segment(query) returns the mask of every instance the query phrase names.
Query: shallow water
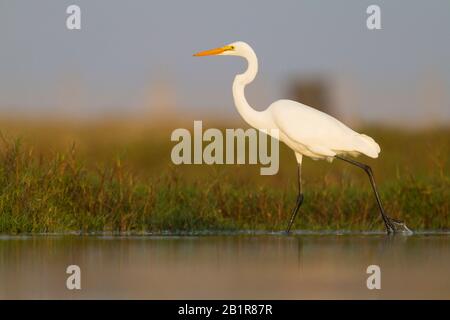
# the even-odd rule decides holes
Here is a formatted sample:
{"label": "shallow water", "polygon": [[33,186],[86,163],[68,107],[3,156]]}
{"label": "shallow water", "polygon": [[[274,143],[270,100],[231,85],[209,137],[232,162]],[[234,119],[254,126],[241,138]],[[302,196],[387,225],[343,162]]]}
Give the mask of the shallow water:
{"label": "shallow water", "polygon": [[[68,235],[0,236],[0,299],[23,298],[41,299],[48,298],[77,299],[83,298],[168,299],[309,299],[314,298],[323,299],[354,298],[358,299],[431,298],[450,299],[450,235],[443,233],[424,233],[411,236],[387,236],[383,234],[354,234],[343,231],[329,234],[301,232],[291,235],[240,232],[235,234],[169,235],[92,235],[88,236]],[[81,290],[67,290],[66,285],[66,267],[74,264],[81,267]],[[381,269],[381,289],[369,290],[365,284],[369,275],[365,272],[369,265],[378,265]]]}

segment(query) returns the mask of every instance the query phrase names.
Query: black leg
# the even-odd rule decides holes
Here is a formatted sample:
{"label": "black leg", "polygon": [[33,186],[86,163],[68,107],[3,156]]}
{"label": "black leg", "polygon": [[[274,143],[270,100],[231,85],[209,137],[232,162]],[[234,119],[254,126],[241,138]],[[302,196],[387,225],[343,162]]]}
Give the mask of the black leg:
{"label": "black leg", "polygon": [[297,214],[302,203],[304,198],[301,189],[301,165],[299,162],[297,167],[298,171],[298,193],[297,197],[296,204],[292,212],[286,232],[289,233],[294,222]]}
{"label": "black leg", "polygon": [[352,159],[349,159],[338,156],[334,156],[337,158],[344,161],[359,167],[361,168],[368,174],[371,185],[376,198],[377,203],[388,233],[394,233],[398,231],[401,231],[400,227],[402,227],[404,231],[410,231],[402,222],[391,218],[386,214],[382,205],[381,201],[375,182],[372,170],[368,165],[358,162]]}

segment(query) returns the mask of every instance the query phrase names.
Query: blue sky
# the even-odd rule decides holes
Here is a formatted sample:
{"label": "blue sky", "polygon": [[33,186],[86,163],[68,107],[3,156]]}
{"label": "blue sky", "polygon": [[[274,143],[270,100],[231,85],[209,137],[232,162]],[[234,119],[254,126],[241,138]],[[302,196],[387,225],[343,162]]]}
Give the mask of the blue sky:
{"label": "blue sky", "polygon": [[[80,108],[76,112],[100,115],[116,112],[137,112],[148,98],[151,86],[164,77],[171,84],[177,106],[182,111],[200,115],[206,112],[235,115],[231,95],[231,83],[235,74],[244,68],[244,62],[234,57],[193,58],[191,53],[239,40],[246,41],[254,47],[260,62],[260,73],[248,92],[249,100],[258,109],[263,109],[274,101],[284,97],[289,77],[318,74],[336,80],[347,78],[359,100],[352,108],[361,118],[371,121],[380,121],[405,118],[413,122],[427,114],[427,99],[420,93],[425,82],[437,83],[440,89],[433,111],[439,119],[450,119],[449,93],[450,85],[450,0],[414,1],[408,0],[386,1],[241,1],[236,0],[218,1],[195,0],[185,1],[118,1],[114,0],[76,1],[43,0],[39,1],[1,0],[0,5],[0,112],[59,113],[68,98]],[[80,5],[82,12],[82,30],[70,31],[65,28],[66,8],[71,4]],[[366,9],[371,3],[381,6],[382,30],[370,31],[366,28]]]}

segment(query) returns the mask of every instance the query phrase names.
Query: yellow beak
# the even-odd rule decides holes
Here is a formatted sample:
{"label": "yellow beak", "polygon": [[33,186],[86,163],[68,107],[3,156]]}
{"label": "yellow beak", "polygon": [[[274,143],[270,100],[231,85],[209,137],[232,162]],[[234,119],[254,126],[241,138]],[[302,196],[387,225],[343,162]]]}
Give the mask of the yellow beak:
{"label": "yellow beak", "polygon": [[194,54],[193,56],[201,56],[216,55],[220,54],[226,51],[232,50],[235,48],[232,46],[223,46],[225,47],[216,48],[204,51],[199,52]]}

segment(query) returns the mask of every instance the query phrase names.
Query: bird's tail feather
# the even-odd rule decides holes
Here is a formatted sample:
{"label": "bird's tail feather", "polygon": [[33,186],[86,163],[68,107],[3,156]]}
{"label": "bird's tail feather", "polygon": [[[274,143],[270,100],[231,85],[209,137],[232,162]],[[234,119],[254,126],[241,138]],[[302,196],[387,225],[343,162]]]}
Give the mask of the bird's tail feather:
{"label": "bird's tail feather", "polygon": [[366,135],[362,134],[359,135],[358,149],[360,152],[368,156],[373,158],[377,158],[380,151],[380,147],[379,146],[375,141],[374,139]]}

